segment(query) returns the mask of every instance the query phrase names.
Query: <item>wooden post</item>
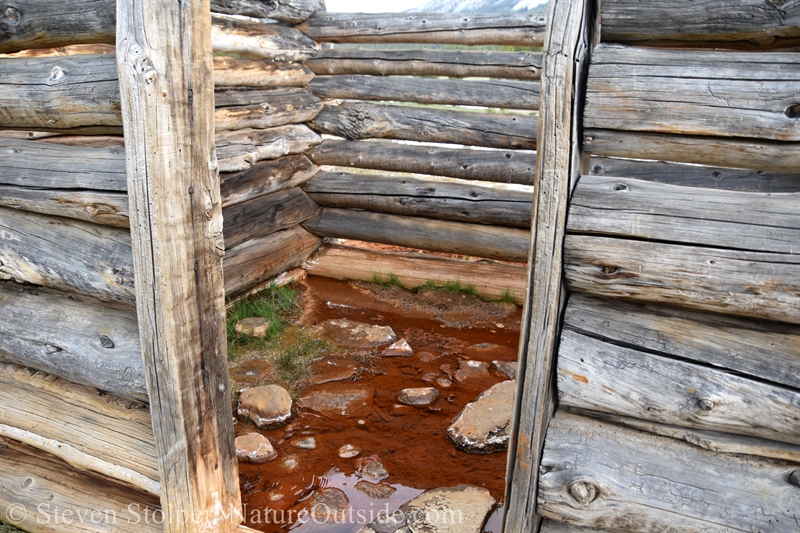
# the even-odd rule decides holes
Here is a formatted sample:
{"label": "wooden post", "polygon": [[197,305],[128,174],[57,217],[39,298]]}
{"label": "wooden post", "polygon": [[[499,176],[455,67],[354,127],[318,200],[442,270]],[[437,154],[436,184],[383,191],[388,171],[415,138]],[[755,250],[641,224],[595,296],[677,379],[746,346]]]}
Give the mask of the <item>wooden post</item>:
{"label": "wooden post", "polygon": [[165,531],[177,533],[233,532],[242,520],[227,368],[222,262],[223,248],[221,206],[214,141],[214,99],[209,0],[190,2],[166,2],[155,0],[119,0],[117,4],[117,54],[124,128],[137,310],[146,377],[158,457]]}
{"label": "wooden post", "polygon": [[509,450],[506,498],[504,533],[538,533],[541,520],[536,511],[539,469],[546,432],[555,408],[555,380],[554,371],[562,308],[566,292],[562,281],[563,261],[563,243],[566,231],[566,217],[570,192],[584,166],[589,166],[581,151],[579,115],[584,91],[596,9],[594,0],[550,0],[541,87],[542,102],[537,135],[539,142],[533,206],[533,224],[528,292],[521,336],[517,401]]}

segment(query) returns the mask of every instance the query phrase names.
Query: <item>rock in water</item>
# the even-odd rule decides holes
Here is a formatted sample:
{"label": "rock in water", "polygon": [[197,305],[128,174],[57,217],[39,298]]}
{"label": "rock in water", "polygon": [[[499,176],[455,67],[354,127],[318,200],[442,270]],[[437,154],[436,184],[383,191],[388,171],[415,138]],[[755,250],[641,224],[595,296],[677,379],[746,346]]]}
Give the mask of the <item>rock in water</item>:
{"label": "rock in water", "polygon": [[351,444],[345,444],[339,448],[338,453],[339,457],[344,458],[352,458],[357,456],[361,453],[361,449]]}
{"label": "rock in water", "polygon": [[508,380],[497,384],[481,394],[475,401],[466,405],[462,411],[453,421],[447,431],[448,438],[462,450],[472,453],[484,454],[507,449],[516,388],[516,381]]}
{"label": "rock in water", "polygon": [[385,326],[377,326],[353,321],[346,319],[334,319],[325,321],[321,325],[322,329],[325,333],[339,341],[349,345],[353,345],[358,348],[374,348],[394,342],[397,338],[391,327]]}
{"label": "rock in water", "polygon": [[369,456],[356,459],[355,464],[357,473],[363,476],[378,480],[390,476],[383,465],[379,455],[374,454]]}
{"label": "rock in water", "polygon": [[297,448],[304,449],[315,449],[317,446],[316,439],[313,437],[301,437],[295,439],[290,442],[291,445]]}
{"label": "rock in water", "polygon": [[399,402],[407,405],[420,406],[426,406],[432,404],[439,396],[439,391],[434,387],[422,387],[418,388],[406,388],[398,392],[397,398]]}
{"label": "rock in water", "polygon": [[409,532],[442,533],[481,533],[483,524],[495,501],[487,489],[464,485],[459,485],[452,488],[439,488],[428,491],[402,506],[393,514],[383,514],[371,524],[361,529],[358,533],[404,533]]}
{"label": "rock in water", "polygon": [[372,483],[362,480],[355,484],[355,489],[365,494],[371,498],[378,499],[388,499],[395,493],[397,489],[388,484],[382,483]]}
{"label": "rock in water", "polygon": [[404,338],[399,340],[384,350],[381,355],[385,357],[409,357],[413,355],[413,350]]}
{"label": "rock in water", "polygon": [[307,508],[311,516],[316,523],[341,523],[345,521],[347,513],[350,508],[350,503],[345,493],[341,490],[337,488],[325,488],[315,492],[308,504]]}
{"label": "rock in water", "polygon": [[474,379],[477,380],[489,378],[490,375],[488,371],[489,367],[489,364],[485,362],[474,360],[463,360],[459,362],[459,370],[455,372],[454,379],[459,382],[463,382],[470,379]]}
{"label": "rock in water", "polygon": [[291,417],[292,401],[290,394],[282,387],[273,384],[249,389],[243,391],[239,399],[238,416],[244,421],[250,420],[259,428],[277,428],[288,422]]}
{"label": "rock in water", "polygon": [[497,371],[507,376],[511,379],[515,379],[517,370],[517,361],[502,361],[496,360],[491,363]]}
{"label": "rock in water", "polygon": [[319,387],[304,394],[298,402],[300,407],[316,411],[330,418],[340,418],[363,417],[368,415],[372,408],[374,396],[374,387],[362,384],[342,383],[335,383]]}
{"label": "rock in water", "polygon": [[273,460],[277,457],[277,453],[268,438],[258,433],[252,433],[240,436],[235,439],[236,454],[238,461],[255,464],[259,464]]}

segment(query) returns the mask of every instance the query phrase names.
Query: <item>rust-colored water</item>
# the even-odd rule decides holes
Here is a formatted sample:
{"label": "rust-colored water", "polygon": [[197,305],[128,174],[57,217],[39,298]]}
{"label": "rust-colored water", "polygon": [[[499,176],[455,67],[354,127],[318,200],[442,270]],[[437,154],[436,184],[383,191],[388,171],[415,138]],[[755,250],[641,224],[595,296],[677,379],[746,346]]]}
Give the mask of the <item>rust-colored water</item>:
{"label": "rust-colored water", "polygon": [[[358,530],[382,512],[391,512],[424,490],[465,484],[486,487],[499,503],[503,499],[506,453],[476,455],[459,451],[445,436],[451,420],[484,390],[507,378],[493,370],[483,379],[454,382],[450,388],[440,388],[441,397],[427,409],[397,405],[396,395],[402,388],[434,385],[422,379],[427,374],[446,375],[441,369],[456,369],[460,359],[516,361],[520,315],[519,311],[503,320],[503,328],[489,325],[464,329],[442,327],[438,321],[410,316],[391,302],[382,302],[347,283],[311,277],[306,282],[308,289],[303,299],[308,307],[308,324],[319,323],[332,318],[345,318],[366,323],[391,326],[399,338],[404,336],[416,353],[411,357],[379,357],[362,373],[361,382],[375,387],[374,405],[368,415],[360,418],[326,418],[314,412],[302,410],[287,427],[261,432],[274,443],[279,455],[276,460],[260,465],[240,464],[240,477],[246,524],[263,532],[325,533],[350,533]],[[362,449],[361,457],[378,453],[389,475],[384,481],[398,490],[389,500],[372,499],[356,490],[355,459],[340,458],[337,450],[347,443]],[[298,523],[303,503],[316,488],[339,487],[347,494],[353,510],[343,524]],[[318,446],[312,450],[294,448],[288,441],[309,434],[315,437]],[[330,367],[364,366],[363,361],[332,355]],[[425,350],[439,358],[423,363],[417,354]],[[283,462],[289,456],[294,456],[298,466],[291,471]],[[491,518],[490,523],[497,524],[499,515]],[[489,342],[493,347],[474,347]],[[239,422],[236,434],[245,429]]]}

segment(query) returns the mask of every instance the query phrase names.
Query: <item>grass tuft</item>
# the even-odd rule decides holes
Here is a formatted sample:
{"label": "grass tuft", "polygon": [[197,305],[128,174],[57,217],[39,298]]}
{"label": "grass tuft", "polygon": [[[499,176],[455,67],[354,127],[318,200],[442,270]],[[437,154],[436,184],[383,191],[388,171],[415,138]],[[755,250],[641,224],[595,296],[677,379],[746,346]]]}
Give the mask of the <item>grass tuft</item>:
{"label": "grass tuft", "polygon": [[[286,286],[270,286],[263,291],[239,300],[227,310],[226,324],[229,347],[248,347],[255,348],[262,347],[286,327],[292,317],[296,315],[299,310],[294,301],[297,295],[297,291]],[[263,339],[250,336],[236,331],[235,326],[241,320],[253,317],[264,317],[269,324],[267,336]]]}
{"label": "grass tuft", "polygon": [[401,288],[405,288],[399,277],[395,273],[390,273],[385,275],[379,272],[373,272],[372,277],[372,283],[378,284],[384,286],[396,286]]}
{"label": "grass tuft", "polygon": [[503,292],[500,299],[500,303],[509,303],[517,306],[519,305],[517,299],[511,292],[507,287]]}
{"label": "grass tuft", "polygon": [[326,355],[332,347],[328,341],[310,336],[304,329],[297,329],[290,334],[287,334],[280,346],[275,347],[276,356],[274,361],[281,378],[294,391],[300,381],[310,376],[310,363]]}
{"label": "grass tuft", "polygon": [[25,533],[21,530],[11,525],[7,524],[3,522],[0,522],[0,533]]}

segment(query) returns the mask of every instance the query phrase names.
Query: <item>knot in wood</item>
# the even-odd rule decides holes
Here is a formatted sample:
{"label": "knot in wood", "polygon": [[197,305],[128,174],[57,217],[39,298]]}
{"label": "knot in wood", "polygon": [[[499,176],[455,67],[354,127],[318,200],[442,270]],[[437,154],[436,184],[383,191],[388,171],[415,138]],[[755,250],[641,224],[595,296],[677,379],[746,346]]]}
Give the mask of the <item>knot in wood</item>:
{"label": "knot in wood", "polygon": [[800,103],[795,103],[788,106],[785,110],[785,114],[787,118],[794,119],[800,118]]}
{"label": "knot in wood", "polygon": [[627,185],[626,184],[618,183],[613,186],[613,190],[618,191],[627,191],[629,190]]}
{"label": "knot in wood", "polygon": [[612,274],[618,271],[617,267],[605,265],[602,269],[605,274]]}
{"label": "knot in wood", "polygon": [[4,11],[4,15],[7,20],[7,24],[14,26],[19,25],[22,18],[22,14],[18,10],[13,7],[8,6]]}
{"label": "knot in wood", "polygon": [[592,502],[596,497],[597,493],[597,489],[592,483],[580,481],[571,485],[569,489],[570,495],[578,502],[582,504],[587,504]]}
{"label": "knot in wood", "polygon": [[54,66],[50,72],[48,79],[48,83],[52,83],[56,82],[65,76],[63,69],[59,66]]}
{"label": "knot in wood", "polygon": [[101,337],[100,335],[100,340],[101,346],[107,349],[113,349],[115,346],[114,342],[107,336],[106,335],[102,335]]}
{"label": "knot in wood", "polygon": [[709,412],[714,409],[715,405],[716,404],[712,401],[708,399],[700,399],[698,402],[698,406],[701,411],[705,412]]}
{"label": "knot in wood", "polygon": [[789,474],[787,479],[790,484],[798,488],[800,488],[800,469],[796,469]]}

